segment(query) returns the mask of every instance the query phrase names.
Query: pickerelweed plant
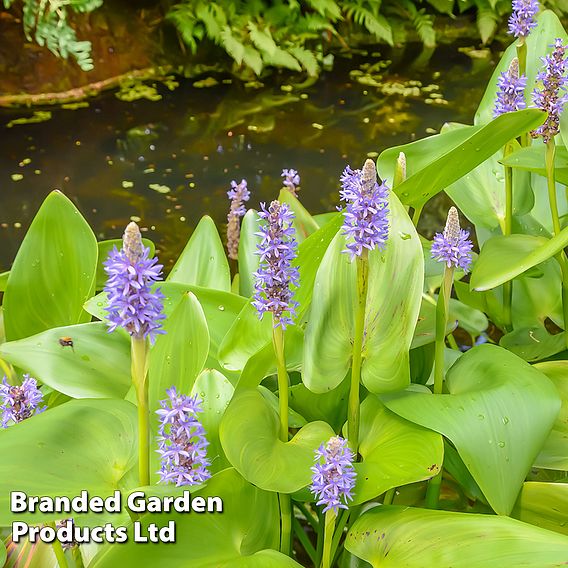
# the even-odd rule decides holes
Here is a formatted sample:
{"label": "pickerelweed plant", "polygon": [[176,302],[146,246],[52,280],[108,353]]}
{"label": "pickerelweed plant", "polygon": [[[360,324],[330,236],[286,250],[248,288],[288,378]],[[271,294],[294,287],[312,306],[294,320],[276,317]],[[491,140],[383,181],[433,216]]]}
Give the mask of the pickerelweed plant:
{"label": "pickerelweed plant", "polygon": [[[9,568],[17,565],[104,568],[120,566],[309,566],[329,568],[359,565],[456,568],[552,567],[568,560],[568,437],[568,368],[565,255],[568,242],[567,160],[564,100],[566,34],[556,14],[519,1],[515,23],[527,54],[524,71],[516,40],[504,51],[471,125],[447,123],[439,134],[384,150],[376,161],[361,159],[361,169],[337,165],[337,211],[311,215],[276,175],[273,201],[258,206],[249,199],[247,185],[233,183],[231,263],[214,220],[204,216],[163,282],[154,244],[129,224],[123,240],[99,241],[72,202],[59,191],[48,195],[33,221],[9,272],[0,276],[2,299],[0,346],[2,427],[0,436],[0,559],[6,547]],[[105,511],[96,516],[96,525],[176,526],[176,542],[142,545],[133,541],[72,546],[63,537],[48,545],[16,540],[11,523],[19,520],[52,526],[72,516],[76,528],[92,528],[95,517],[81,512],[23,514],[11,511],[7,499],[12,490],[32,495],[76,496],[84,489],[92,496],[124,495],[121,517]],[[123,505],[134,490],[161,497],[222,498],[224,514],[134,513]],[[422,230],[430,200],[443,191],[450,200],[446,220],[436,217],[433,238]],[[310,192],[309,175],[302,175],[302,194]]]}

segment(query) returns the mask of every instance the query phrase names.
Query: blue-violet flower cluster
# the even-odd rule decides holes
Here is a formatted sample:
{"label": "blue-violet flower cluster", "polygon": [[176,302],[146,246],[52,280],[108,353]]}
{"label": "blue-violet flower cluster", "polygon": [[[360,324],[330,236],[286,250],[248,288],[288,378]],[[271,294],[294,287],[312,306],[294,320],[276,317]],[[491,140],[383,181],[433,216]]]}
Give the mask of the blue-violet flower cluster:
{"label": "blue-violet flower cluster", "polygon": [[445,228],[442,234],[437,232],[434,237],[431,249],[431,255],[434,260],[445,263],[448,268],[459,268],[463,270],[467,273],[470,267],[472,260],[472,253],[473,243],[468,239],[470,233],[460,228],[459,217],[456,207],[451,207],[449,211]]}
{"label": "blue-violet flower cluster", "polygon": [[292,267],[292,262],[297,255],[297,243],[294,237],[295,231],[292,223],[294,216],[287,205],[274,200],[266,210],[265,203],[261,203],[260,219],[265,221],[257,235],[261,237],[261,241],[257,246],[257,253],[260,257],[260,267],[254,274],[256,279],[253,303],[261,320],[265,312],[272,312],[274,320],[274,326],[285,329],[287,325],[292,324],[292,318],[295,314],[295,309],[298,304],[292,299],[293,293],[290,286],[299,286],[299,275],[297,267]]}
{"label": "blue-violet flower cluster", "polygon": [[123,248],[119,251],[115,246],[104,263],[104,268],[108,276],[108,280],[104,289],[108,296],[107,317],[109,321],[109,332],[113,331],[118,327],[124,327],[133,337],[148,338],[153,342],[157,334],[164,333],[161,327],[164,318],[162,301],[164,297],[159,289],[152,291],[151,286],[160,279],[162,266],[157,263],[157,258],[149,258],[149,248],[143,246],[142,240],[138,226],[132,222],[126,228],[123,239]]}
{"label": "blue-violet flower cluster", "polygon": [[209,443],[206,439],[204,429],[196,414],[203,411],[196,395],[192,397],[178,394],[174,386],[166,391],[168,399],[160,402],[161,408],[156,411],[160,418],[159,435],[157,439],[159,446],[158,452],[161,458],[160,482],[169,483],[174,483],[179,486],[200,484],[210,478],[210,474],[207,468],[210,464],[206,456],[206,448]]}
{"label": "blue-violet flower cluster", "polygon": [[295,169],[283,169],[281,175],[284,179],[283,180],[283,185],[295,196],[297,196],[297,192],[299,191],[300,177],[298,173]]}
{"label": "blue-violet flower cluster", "polygon": [[343,228],[343,233],[348,239],[345,252],[349,253],[352,261],[355,256],[361,256],[364,249],[372,250],[376,248],[380,250],[384,249],[387,241],[389,232],[388,207],[388,188],[386,183],[378,184],[374,161],[367,159],[362,170],[353,170],[347,165],[341,177],[342,188],[340,192],[341,199],[347,203]]}
{"label": "blue-violet flower cluster", "polygon": [[527,80],[525,75],[519,76],[519,66],[518,59],[514,57],[507,71],[500,74],[498,81],[498,90],[493,113],[494,118],[508,112],[520,110],[526,108],[526,104],[524,96]]}
{"label": "blue-violet flower cluster", "polygon": [[227,218],[228,222],[227,227],[227,248],[229,258],[236,260],[238,257],[238,250],[240,234],[240,218],[246,214],[246,208],[244,204],[250,197],[250,193],[247,187],[247,181],[243,179],[237,184],[235,180],[231,181],[231,189],[226,193],[231,201],[230,209]]}
{"label": "blue-violet flower cluster", "polygon": [[15,386],[8,384],[5,376],[0,386],[0,394],[1,428],[7,428],[10,423],[19,423],[35,414],[43,412],[46,408],[38,406],[43,402],[43,393],[38,389],[36,380],[25,374],[23,378],[22,386]]}
{"label": "blue-violet flower cluster", "polygon": [[317,499],[317,505],[324,505],[323,513],[331,510],[337,514],[340,508],[347,509],[347,502],[353,499],[352,491],[355,485],[356,475],[353,465],[354,454],[347,446],[347,440],[335,435],[326,444],[322,444],[316,452],[315,465],[310,469],[313,473],[312,482],[310,489]]}
{"label": "blue-violet flower cluster", "polygon": [[525,38],[529,35],[530,31],[536,27],[537,23],[535,17],[539,10],[539,4],[537,0],[513,0],[512,5],[513,10],[508,22],[508,33],[518,38]]}
{"label": "blue-violet flower cluster", "polygon": [[564,46],[561,39],[556,39],[551,53],[542,59],[544,67],[537,77],[537,81],[542,81],[542,87],[534,89],[533,98],[535,106],[547,112],[548,116],[543,124],[530,134],[534,137],[542,136],[544,142],[549,143],[559,131],[560,115],[568,98],[566,86],[568,80],[565,76],[567,65],[566,52],[567,46]]}

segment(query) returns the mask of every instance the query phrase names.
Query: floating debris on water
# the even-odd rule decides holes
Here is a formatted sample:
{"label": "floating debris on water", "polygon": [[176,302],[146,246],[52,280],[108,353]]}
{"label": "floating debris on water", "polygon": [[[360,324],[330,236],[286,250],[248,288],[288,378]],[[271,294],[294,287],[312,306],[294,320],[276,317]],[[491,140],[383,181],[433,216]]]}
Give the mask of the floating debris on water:
{"label": "floating debris on water", "polygon": [[166,185],[159,184],[155,183],[151,184],[149,184],[149,188],[159,193],[165,194],[170,193],[171,189]]}
{"label": "floating debris on water", "polygon": [[12,128],[13,126],[27,124],[39,123],[47,121],[51,119],[52,115],[51,111],[34,111],[31,117],[24,117],[12,120],[6,124],[7,128]]}

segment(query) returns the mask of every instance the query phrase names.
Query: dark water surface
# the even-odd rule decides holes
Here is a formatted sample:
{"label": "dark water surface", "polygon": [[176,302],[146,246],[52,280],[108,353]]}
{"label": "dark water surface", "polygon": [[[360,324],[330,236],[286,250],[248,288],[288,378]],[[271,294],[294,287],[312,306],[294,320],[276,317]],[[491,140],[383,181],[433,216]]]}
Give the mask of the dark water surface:
{"label": "dark water surface", "polygon": [[[56,187],[72,199],[90,223],[99,239],[119,237],[131,217],[147,230],[145,235],[155,241],[166,268],[182,249],[198,219],[207,212],[220,225],[224,222],[228,206],[226,195],[231,179],[247,178],[252,195],[249,207],[278,196],[281,168],[296,168],[302,177],[300,199],[312,213],[332,210],[338,203],[338,178],[346,163],[359,168],[367,155],[374,157],[385,148],[426,136],[447,121],[470,122],[495,64],[495,57],[478,58],[467,55],[455,45],[438,47],[425,67],[418,47],[410,45],[403,50],[336,58],[333,70],[326,72],[314,85],[290,91],[284,75],[257,89],[216,77],[218,84],[208,88],[196,88],[191,80],[184,81],[173,91],[160,87],[161,101],[122,102],[110,91],[90,101],[89,107],[72,110],[51,107],[52,119],[42,123],[7,126],[11,120],[33,114],[23,110],[0,110],[0,272],[9,268],[29,224],[45,196]],[[383,69],[386,57],[393,63]]]}

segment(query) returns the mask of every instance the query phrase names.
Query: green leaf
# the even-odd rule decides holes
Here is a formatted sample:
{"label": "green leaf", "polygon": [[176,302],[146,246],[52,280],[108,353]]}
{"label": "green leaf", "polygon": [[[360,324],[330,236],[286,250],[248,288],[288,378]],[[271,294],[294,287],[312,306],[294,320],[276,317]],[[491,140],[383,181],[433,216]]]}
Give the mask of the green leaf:
{"label": "green leaf", "polygon": [[[84,489],[92,496],[108,497],[117,489],[122,489],[125,475],[137,462],[136,408],[130,403],[120,400],[74,400],[49,410],[10,427],[0,433],[0,454],[11,458],[0,460],[0,525],[7,526],[15,519],[36,524],[46,520],[59,520],[62,513],[10,513],[10,491],[22,491],[30,495],[76,497]],[[83,516],[76,513],[75,520],[82,525]],[[92,518],[104,523],[101,516],[93,514]]]}
{"label": "green leaf", "polygon": [[[423,282],[423,253],[418,235],[405,210],[395,195],[391,193],[389,201],[390,215],[390,237],[383,252],[376,250],[369,252],[369,278],[361,376],[364,386],[372,392],[385,392],[404,388],[409,382],[409,363],[408,354],[420,307]],[[324,392],[335,388],[344,378],[351,364],[355,314],[357,303],[357,273],[356,262],[350,262],[348,255],[342,252],[345,248],[345,237],[338,233],[329,247],[317,272],[309,321],[306,327],[302,381],[312,392]]]}
{"label": "green leaf", "polygon": [[[51,329],[25,339],[0,344],[0,357],[23,370],[43,383],[60,392],[75,398],[124,398],[131,384],[130,371],[130,342],[128,336],[120,332],[109,334],[106,324],[97,322]],[[74,346],[61,346],[60,338],[71,338]]]}
{"label": "green leaf", "polygon": [[313,52],[300,46],[294,46],[289,48],[290,53],[298,60],[307,72],[309,76],[313,77],[317,77],[319,74],[319,65],[316,57]]}
{"label": "green leaf", "polygon": [[549,334],[545,327],[541,323],[531,327],[525,327],[517,328],[503,336],[498,344],[525,360],[531,362],[543,360],[563,351],[566,347],[565,337],[564,332],[553,335]]}
{"label": "green leaf", "polygon": [[225,26],[222,30],[220,34],[221,42],[227,53],[235,60],[238,65],[241,65],[244,57],[245,48],[243,44],[237,39],[232,35],[232,31],[229,26]]}
{"label": "green leaf", "polygon": [[228,407],[222,420],[220,430],[220,439],[227,458],[243,477],[261,489],[286,493],[298,491],[309,484],[311,479],[310,467],[313,463],[315,450],[335,434],[329,425],[323,422],[312,422],[303,427],[289,442],[285,443],[279,440],[279,416],[259,391],[251,389],[236,393]]}
{"label": "green leaf", "polygon": [[1,273],[0,276],[0,292],[4,292],[6,289],[6,287],[8,280],[10,272],[8,270],[7,272]]}
{"label": "green leaf", "polygon": [[50,328],[81,323],[89,320],[89,316],[83,309],[83,304],[94,292],[97,257],[97,244],[94,234],[85,220],[69,199],[57,190],[48,195],[34,219],[20,247],[10,272],[3,301],[6,338],[11,341],[30,336]]}
{"label": "green leaf", "polygon": [[294,215],[293,227],[294,227],[296,234],[296,239],[298,243],[302,242],[309,236],[318,230],[319,226],[311,215],[300,202],[291,192],[284,188],[280,191],[278,199],[281,203],[286,203]]}
{"label": "green leaf", "polygon": [[168,276],[167,281],[193,285],[230,292],[231,287],[230,272],[225,252],[214,221],[208,216],[203,216],[194,231],[186,246]]}
{"label": "green leaf", "polygon": [[261,73],[263,68],[263,62],[260,53],[253,47],[249,45],[245,45],[244,47],[243,62],[253,70],[258,77]]}
{"label": "green leaf", "polygon": [[378,496],[392,488],[428,479],[439,473],[443,459],[443,440],[440,435],[406,420],[389,411],[375,396],[369,395],[361,405],[360,445],[359,450],[363,460],[355,464],[357,475],[353,505],[361,504]]}
{"label": "green leaf", "polygon": [[568,226],[557,235],[550,239],[528,235],[515,234],[511,235],[502,235],[491,238],[483,245],[479,257],[474,266],[471,278],[471,287],[478,292],[491,289],[513,279],[529,269],[545,261],[559,253],[568,243]]}
{"label": "green leaf", "polygon": [[[177,513],[151,514],[144,516],[141,521],[144,527],[151,523],[164,527],[171,519],[176,524],[177,543],[159,543],[144,547],[130,539],[125,544],[106,545],[90,564],[90,568],[134,568],[138,566],[182,566],[186,568],[229,568],[235,566],[255,568],[285,568],[299,566],[291,559],[271,549],[277,549],[279,544],[279,515],[277,495],[260,490],[247,482],[231,468],[220,472],[211,478],[205,487],[192,492],[192,497],[220,497],[223,502],[223,512],[201,515]],[[170,494],[179,496],[184,488],[172,488]]]}
{"label": "green leaf", "polygon": [[509,515],[524,480],[547,437],[560,408],[560,401],[554,385],[541,373],[508,351],[494,345],[482,345],[469,350],[449,369],[445,384],[450,394],[432,395],[413,392],[394,393],[382,398],[388,408],[405,418],[442,434],[452,442],[491,506],[499,514]]}
{"label": "green leaf", "polygon": [[535,460],[535,466],[542,468],[566,471],[568,470],[568,361],[549,361],[535,365],[535,368],[546,375],[553,383],[556,387],[561,399],[562,405],[549,436],[540,453]]}
{"label": "green leaf", "polygon": [[396,159],[401,151],[407,155],[407,179],[399,185],[394,190],[404,204],[416,208],[422,207],[430,198],[456,181],[497,152],[509,141],[538,126],[544,121],[546,114],[533,108],[521,111],[501,115],[488,124],[463,128],[431,137],[409,144],[388,149],[381,153],[377,163],[381,178],[392,180]]}
{"label": "green leaf", "polygon": [[565,562],[568,538],[509,518],[477,514],[430,510],[406,507],[383,506],[377,507],[358,518],[347,535],[345,546],[349,551],[371,564],[375,568],[423,568],[427,566],[440,566],[456,568],[498,568],[520,566],[531,568],[553,568]]}
{"label": "green leaf", "polygon": [[[545,160],[545,154],[546,146],[541,144],[541,145],[522,148],[500,160],[501,163],[507,166],[533,172],[546,177]],[[557,181],[565,185],[568,185],[568,152],[565,146],[556,146],[555,161],[555,176]]]}
{"label": "green leaf", "polygon": [[6,550],[4,544],[4,543],[1,539],[0,541],[0,565],[4,565],[6,561],[7,556],[6,554]]}
{"label": "green leaf", "polygon": [[525,482],[511,516],[529,524],[560,533],[568,536],[568,483]]}
{"label": "green leaf", "polygon": [[[108,276],[104,270],[103,262],[107,260],[109,254],[115,246],[119,251],[122,247],[122,239],[114,239],[110,240],[106,240],[97,242],[98,248],[98,260],[96,272],[96,289],[99,290],[105,286]],[[150,248],[150,257],[153,257],[155,253],[155,245],[151,240],[143,238],[142,242],[144,246]]]}
{"label": "green leaf", "polygon": [[258,245],[261,239],[256,234],[259,230],[258,212],[253,209],[249,209],[246,213],[242,221],[238,252],[239,282],[239,295],[249,298],[253,295],[255,282],[254,273],[258,268],[260,261],[260,257],[256,254]]}

